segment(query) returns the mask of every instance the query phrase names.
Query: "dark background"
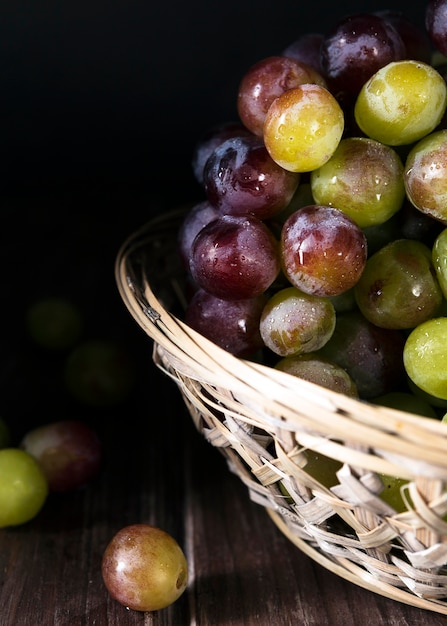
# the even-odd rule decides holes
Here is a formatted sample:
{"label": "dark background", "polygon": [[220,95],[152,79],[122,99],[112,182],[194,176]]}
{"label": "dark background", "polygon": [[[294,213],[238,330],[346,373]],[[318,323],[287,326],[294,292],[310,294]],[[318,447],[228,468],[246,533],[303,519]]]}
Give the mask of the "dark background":
{"label": "dark background", "polygon": [[[202,196],[191,170],[191,155],[197,139],[212,126],[236,118],[236,91],[243,72],[254,62],[281,51],[304,32],[326,32],[341,16],[359,11],[359,2],[240,1],[150,2],[146,0],[108,1],[93,0],[28,2],[13,0],[2,3],[0,46],[0,149],[3,156],[1,169],[0,248],[2,255],[2,328],[0,347],[3,358],[1,377],[1,413],[20,433],[29,422],[54,419],[66,415],[51,368],[62,368],[33,348],[24,329],[24,313],[35,300],[48,295],[67,296],[81,307],[86,320],[86,336],[118,337],[148,357],[149,344],[120,301],[114,280],[114,259],[123,240],[153,215]],[[420,24],[424,18],[424,3],[390,2],[382,5],[373,0],[362,3],[361,10],[400,9]]]}

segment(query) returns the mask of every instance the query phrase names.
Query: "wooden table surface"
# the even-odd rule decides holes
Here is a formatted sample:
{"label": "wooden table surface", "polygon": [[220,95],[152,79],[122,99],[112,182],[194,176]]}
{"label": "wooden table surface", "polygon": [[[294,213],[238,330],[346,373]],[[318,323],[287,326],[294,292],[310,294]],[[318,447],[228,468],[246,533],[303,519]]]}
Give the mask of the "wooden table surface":
{"label": "wooden table surface", "polygon": [[[130,317],[118,297],[113,278],[113,262],[119,243],[143,220],[144,210],[113,226],[105,211],[81,217],[75,212],[82,194],[54,197],[50,215],[47,202],[13,205],[9,214],[9,227],[2,237],[3,268],[7,267],[3,306],[6,317],[1,338],[1,377],[2,417],[11,425],[15,442],[32,425],[70,416],[88,421],[97,429],[105,448],[103,472],[87,488],[75,493],[50,496],[39,515],[23,526],[0,530],[0,626],[129,626],[139,624],[159,626],[357,626],[365,622],[372,626],[447,626],[447,616],[404,605],[372,593],[336,576],[299,551],[278,529],[263,508],[249,500],[245,486],[227,468],[223,457],[197,433],[175,386],[151,362],[151,343]],[[87,306],[88,334],[112,336],[125,341],[138,363],[138,379],[132,395],[121,405],[108,409],[90,409],[71,400],[58,386],[62,356],[48,355],[33,346],[23,328],[23,311],[34,298],[68,287],[71,295]],[[123,525],[145,521],[169,531],[185,549],[191,577],[185,594],[169,608],[149,614],[130,611],[111,598],[105,588],[100,573],[101,556],[108,542]],[[66,226],[66,213],[72,211],[73,221]],[[26,239],[23,234],[23,220],[28,222]]]}

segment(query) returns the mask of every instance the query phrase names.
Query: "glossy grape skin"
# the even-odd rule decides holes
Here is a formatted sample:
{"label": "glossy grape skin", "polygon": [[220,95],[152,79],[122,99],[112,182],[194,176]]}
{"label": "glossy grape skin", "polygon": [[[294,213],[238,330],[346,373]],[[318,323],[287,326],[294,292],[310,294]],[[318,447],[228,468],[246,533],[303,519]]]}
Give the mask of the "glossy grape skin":
{"label": "glossy grape skin", "polygon": [[199,232],[194,241],[190,264],[191,274],[197,285],[212,294],[222,299],[237,300],[252,298],[265,292],[272,284],[277,277],[281,268],[278,242],[264,222],[254,217],[221,216],[218,220],[212,221]]}
{"label": "glossy grape skin", "polygon": [[363,273],[354,289],[357,304],[365,317],[371,322],[382,328],[411,329],[435,315],[439,309],[442,301],[442,293],[431,260],[431,251],[424,243],[414,240],[396,239],[385,246],[368,259]]}
{"label": "glossy grape skin", "polygon": [[413,205],[420,211],[447,225],[447,129],[432,132],[416,144],[409,153],[404,166],[404,180],[407,196]]}
{"label": "glossy grape skin", "polygon": [[359,13],[344,17],[325,35],[321,47],[321,67],[330,89],[337,99],[345,106],[354,100],[367,80],[379,69],[391,62],[405,58],[405,45],[397,31],[391,23],[377,15],[366,13]]}
{"label": "glossy grape skin", "polygon": [[260,333],[265,345],[274,353],[283,357],[316,351],[328,341],[334,331],[336,319],[335,309],[329,299],[304,293],[293,287],[286,287],[277,291],[270,297],[263,310],[260,321]]}
{"label": "glossy grape skin", "polygon": [[124,346],[111,339],[86,339],[75,347],[69,354],[65,363],[64,374],[65,385],[69,393],[79,402],[84,405],[101,407],[115,406],[121,403],[127,398],[134,386],[136,379],[135,363],[130,354]]}
{"label": "glossy grape skin", "polygon": [[38,463],[31,454],[18,448],[9,447],[0,449],[0,528],[24,524],[34,518],[40,511],[46,502],[49,491],[47,482],[44,474]]}
{"label": "glossy grape skin", "polygon": [[132,524],[120,529],[111,540],[104,551],[101,564],[101,572],[104,583],[111,596],[127,608],[137,611],[155,611],[165,608],[175,602],[185,591],[188,581],[188,565],[182,549],[173,537],[161,529],[147,524]]}
{"label": "glossy grape skin", "polygon": [[279,370],[340,393],[352,397],[357,398],[358,394],[356,386],[353,380],[345,370],[335,363],[315,353],[306,353],[298,355],[284,357],[277,362],[274,367]]}
{"label": "glossy grape skin", "polygon": [[319,205],[311,205],[295,211],[284,223],[281,234],[280,249],[284,274],[293,285],[304,292],[321,296],[334,296],[340,294],[354,286],[360,278],[366,263],[367,255],[367,243],[364,233],[351,218],[336,208]]}
{"label": "glossy grape skin", "polygon": [[282,51],[282,55],[298,60],[310,66],[322,76],[320,49],[324,37],[323,33],[315,32],[301,34],[297,39],[292,42]]}
{"label": "glossy grape skin", "polygon": [[435,129],[443,118],[447,103],[447,88],[443,77],[431,66],[420,61],[404,60],[390,63],[378,70],[362,87],[355,102],[354,110],[355,120],[364,134],[385,144],[393,146],[408,145],[420,140]]}
{"label": "glossy grape skin", "polygon": [[51,297],[43,298],[31,304],[26,313],[26,323],[29,334],[35,343],[48,350],[52,350],[56,351],[69,349],[77,343],[81,337],[84,329],[84,321],[83,316],[79,308],[72,302],[64,297],[53,296]]}
{"label": "glossy grape skin", "polygon": [[394,390],[405,381],[405,371],[402,357],[405,338],[400,330],[379,328],[367,320],[358,309],[337,315],[335,331],[330,339],[319,352],[323,356],[343,367],[355,382],[360,398],[367,400]]}
{"label": "glossy grape skin", "polygon": [[205,165],[207,160],[214,150],[223,142],[230,138],[245,136],[250,136],[253,134],[239,121],[228,121],[212,128],[199,139],[194,147],[191,163],[194,176],[199,184],[203,186],[203,174]]}
{"label": "glossy grape skin", "polygon": [[320,85],[312,84],[305,84],[285,92],[273,101],[266,114],[263,138],[267,149],[274,161],[287,170],[294,172],[309,172],[321,166],[331,157],[343,135],[344,127],[344,115],[341,107],[330,91]]}
{"label": "glossy grape skin", "polygon": [[63,420],[38,426],[27,432],[20,443],[20,447],[31,455],[37,460],[45,475],[51,492],[65,493],[86,486],[98,475],[102,465],[102,445],[95,431],[85,423],[78,420]]}
{"label": "glossy grape skin", "polygon": [[224,300],[212,295],[202,289],[198,289],[188,303],[185,313],[185,322],[191,327],[230,353],[241,358],[249,358],[264,346],[260,333],[259,328],[261,314],[267,301],[267,297],[264,293],[249,299],[239,300]]}
{"label": "glossy grape skin", "polygon": [[443,55],[447,56],[447,0],[429,0],[426,2],[425,15],[425,27],[429,38],[435,48],[440,51]]}
{"label": "glossy grape skin", "polygon": [[433,264],[439,284],[445,298],[447,298],[447,228],[444,228],[437,237],[432,247],[432,260]]}
{"label": "glossy grape skin", "polygon": [[239,85],[237,96],[237,108],[239,117],[243,124],[253,133],[259,137],[263,137],[263,131],[266,114],[273,100],[289,89],[293,88],[306,83],[314,83],[326,87],[326,81],[316,70],[302,62],[286,56],[277,55],[265,58],[257,62],[246,71]]}
{"label": "glossy grape skin", "polygon": [[430,319],[414,328],[407,338],[403,352],[404,366],[409,377],[417,386],[425,392],[443,400],[447,400],[447,316]]}
{"label": "glossy grape skin", "polygon": [[300,182],[300,175],[286,170],[279,166],[270,156],[261,138],[252,136],[228,139],[219,146],[208,158],[204,171],[204,186],[209,203],[218,210],[221,215],[234,215],[238,216],[253,215],[262,220],[273,217],[288,205],[294,194]]}
{"label": "glossy grape skin", "polygon": [[311,173],[311,187],[315,203],[337,207],[350,217],[362,228],[383,223],[392,217],[402,206],[405,196],[402,161],[394,149],[372,139],[361,137],[350,137],[342,140],[331,158],[323,165]]}
{"label": "glossy grape skin", "polygon": [[200,230],[207,224],[220,216],[219,211],[206,200],[196,204],[189,209],[179,228],[177,237],[178,241],[178,249],[181,260],[185,268],[189,268],[189,261],[191,256],[193,241]]}

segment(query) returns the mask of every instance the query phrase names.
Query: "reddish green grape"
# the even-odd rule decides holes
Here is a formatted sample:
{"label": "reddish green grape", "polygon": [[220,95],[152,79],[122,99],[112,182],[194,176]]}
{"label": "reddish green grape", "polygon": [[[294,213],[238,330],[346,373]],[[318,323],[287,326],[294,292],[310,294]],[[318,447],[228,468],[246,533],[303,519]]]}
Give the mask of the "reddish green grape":
{"label": "reddish green grape", "polygon": [[336,99],[326,88],[316,84],[305,84],[286,91],[274,100],[268,110],[265,118],[263,138],[267,149],[273,159],[282,167],[293,172],[308,172],[320,167],[331,157],[341,140],[344,128],[344,114]]}
{"label": "reddish green grape", "polygon": [[31,454],[18,448],[2,448],[0,452],[0,528],[19,525],[27,522],[34,518],[40,511],[45,503],[49,492],[47,481],[41,467]]}
{"label": "reddish green grape", "polygon": [[188,565],[183,551],[175,539],[162,529],[146,524],[133,524],[122,528],[116,533],[107,546],[103,554],[101,569],[104,583],[111,596],[127,608],[139,611],[156,611],[167,607],[176,601],[185,591],[188,581]]}
{"label": "reddish green grape", "polygon": [[358,394],[356,386],[353,380],[345,370],[337,364],[321,356],[317,353],[308,353],[285,357],[276,363],[274,367],[279,370],[332,390],[352,397],[357,398]]}
{"label": "reddish green grape", "polygon": [[326,80],[312,67],[302,62],[287,56],[278,55],[265,58],[259,61],[249,68],[243,76],[239,86],[237,98],[237,108],[240,119],[247,128],[257,136],[262,137],[265,118],[268,110],[273,101],[285,91],[307,83],[314,83],[326,87]]}
{"label": "reddish green grape", "polygon": [[354,288],[357,304],[365,317],[374,324],[382,328],[411,329],[435,315],[439,309],[442,302],[442,292],[436,277],[431,258],[431,250],[424,244],[416,240],[396,239],[386,245],[368,259],[362,275]]}
{"label": "reddish green grape", "polygon": [[326,343],[334,331],[336,318],[335,310],[329,299],[304,293],[293,287],[287,287],[275,292],[268,300],[261,315],[260,326],[261,336],[266,346],[276,354],[283,356],[287,356],[316,351]]}
{"label": "reddish green grape", "polygon": [[447,226],[447,128],[430,134],[418,142],[412,149],[408,155],[405,163],[404,180],[407,196],[415,207],[421,212],[434,218]]}
{"label": "reddish green grape", "polygon": [[444,115],[447,103],[447,86],[443,78],[435,68],[419,61],[403,60],[390,63],[378,70],[363,86],[356,100],[354,109],[356,122],[364,134],[385,144],[393,146],[406,145],[420,140],[436,128]]}
{"label": "reddish green grape", "polygon": [[350,217],[362,228],[383,223],[392,217],[402,206],[405,196],[402,161],[394,149],[372,139],[361,137],[350,137],[341,141],[331,158],[323,165],[311,173],[311,187],[315,203],[338,208]]}
{"label": "reddish green grape", "polygon": [[248,358],[264,346],[259,330],[260,318],[268,297],[264,293],[249,299],[237,300],[223,300],[199,288],[194,294],[188,304],[185,314],[185,320],[188,325],[224,349],[238,357]]}
{"label": "reddish green grape", "polygon": [[102,463],[102,445],[95,431],[85,423],[75,420],[64,420],[39,426],[27,432],[21,442],[20,447],[30,454],[37,460],[45,475],[51,492],[67,492],[84,486],[91,482],[98,474]]}
{"label": "reddish green grape", "polygon": [[333,207],[318,205],[311,205],[302,208],[290,215],[283,225],[280,243],[280,249],[283,269],[286,276],[295,287],[307,293],[322,296],[334,296],[340,294],[354,286],[363,272],[367,257],[367,242],[364,233],[352,219],[343,212]]}
{"label": "reddish green grape", "polygon": [[206,291],[222,299],[237,300],[252,298],[264,293],[272,284],[280,272],[279,245],[270,229],[260,220],[252,216],[243,217],[231,216],[224,216],[209,223],[199,232],[194,241],[190,262],[190,271],[196,283]]}
{"label": "reddish green grape", "polygon": [[447,316],[432,319],[420,324],[411,331],[406,341],[403,353],[404,365],[407,373],[411,380],[425,392],[443,400],[447,400]]}

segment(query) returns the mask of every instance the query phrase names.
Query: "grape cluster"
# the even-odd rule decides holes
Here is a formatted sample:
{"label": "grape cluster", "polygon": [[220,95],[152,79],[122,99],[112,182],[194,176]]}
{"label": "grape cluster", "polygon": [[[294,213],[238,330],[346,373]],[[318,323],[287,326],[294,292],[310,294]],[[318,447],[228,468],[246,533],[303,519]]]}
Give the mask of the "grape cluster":
{"label": "grape cluster", "polygon": [[258,359],[278,369],[363,400],[380,403],[400,400],[405,411],[411,396],[424,406],[423,414],[442,417],[447,405],[447,57],[447,0],[427,1],[425,27],[414,23],[402,13],[386,10],[345,16],[327,33],[308,33],[243,72],[235,101],[238,119],[221,124],[198,141],[192,159],[193,171],[205,198],[190,209],[180,229],[177,244],[193,290],[185,312],[186,323],[237,357]]}

